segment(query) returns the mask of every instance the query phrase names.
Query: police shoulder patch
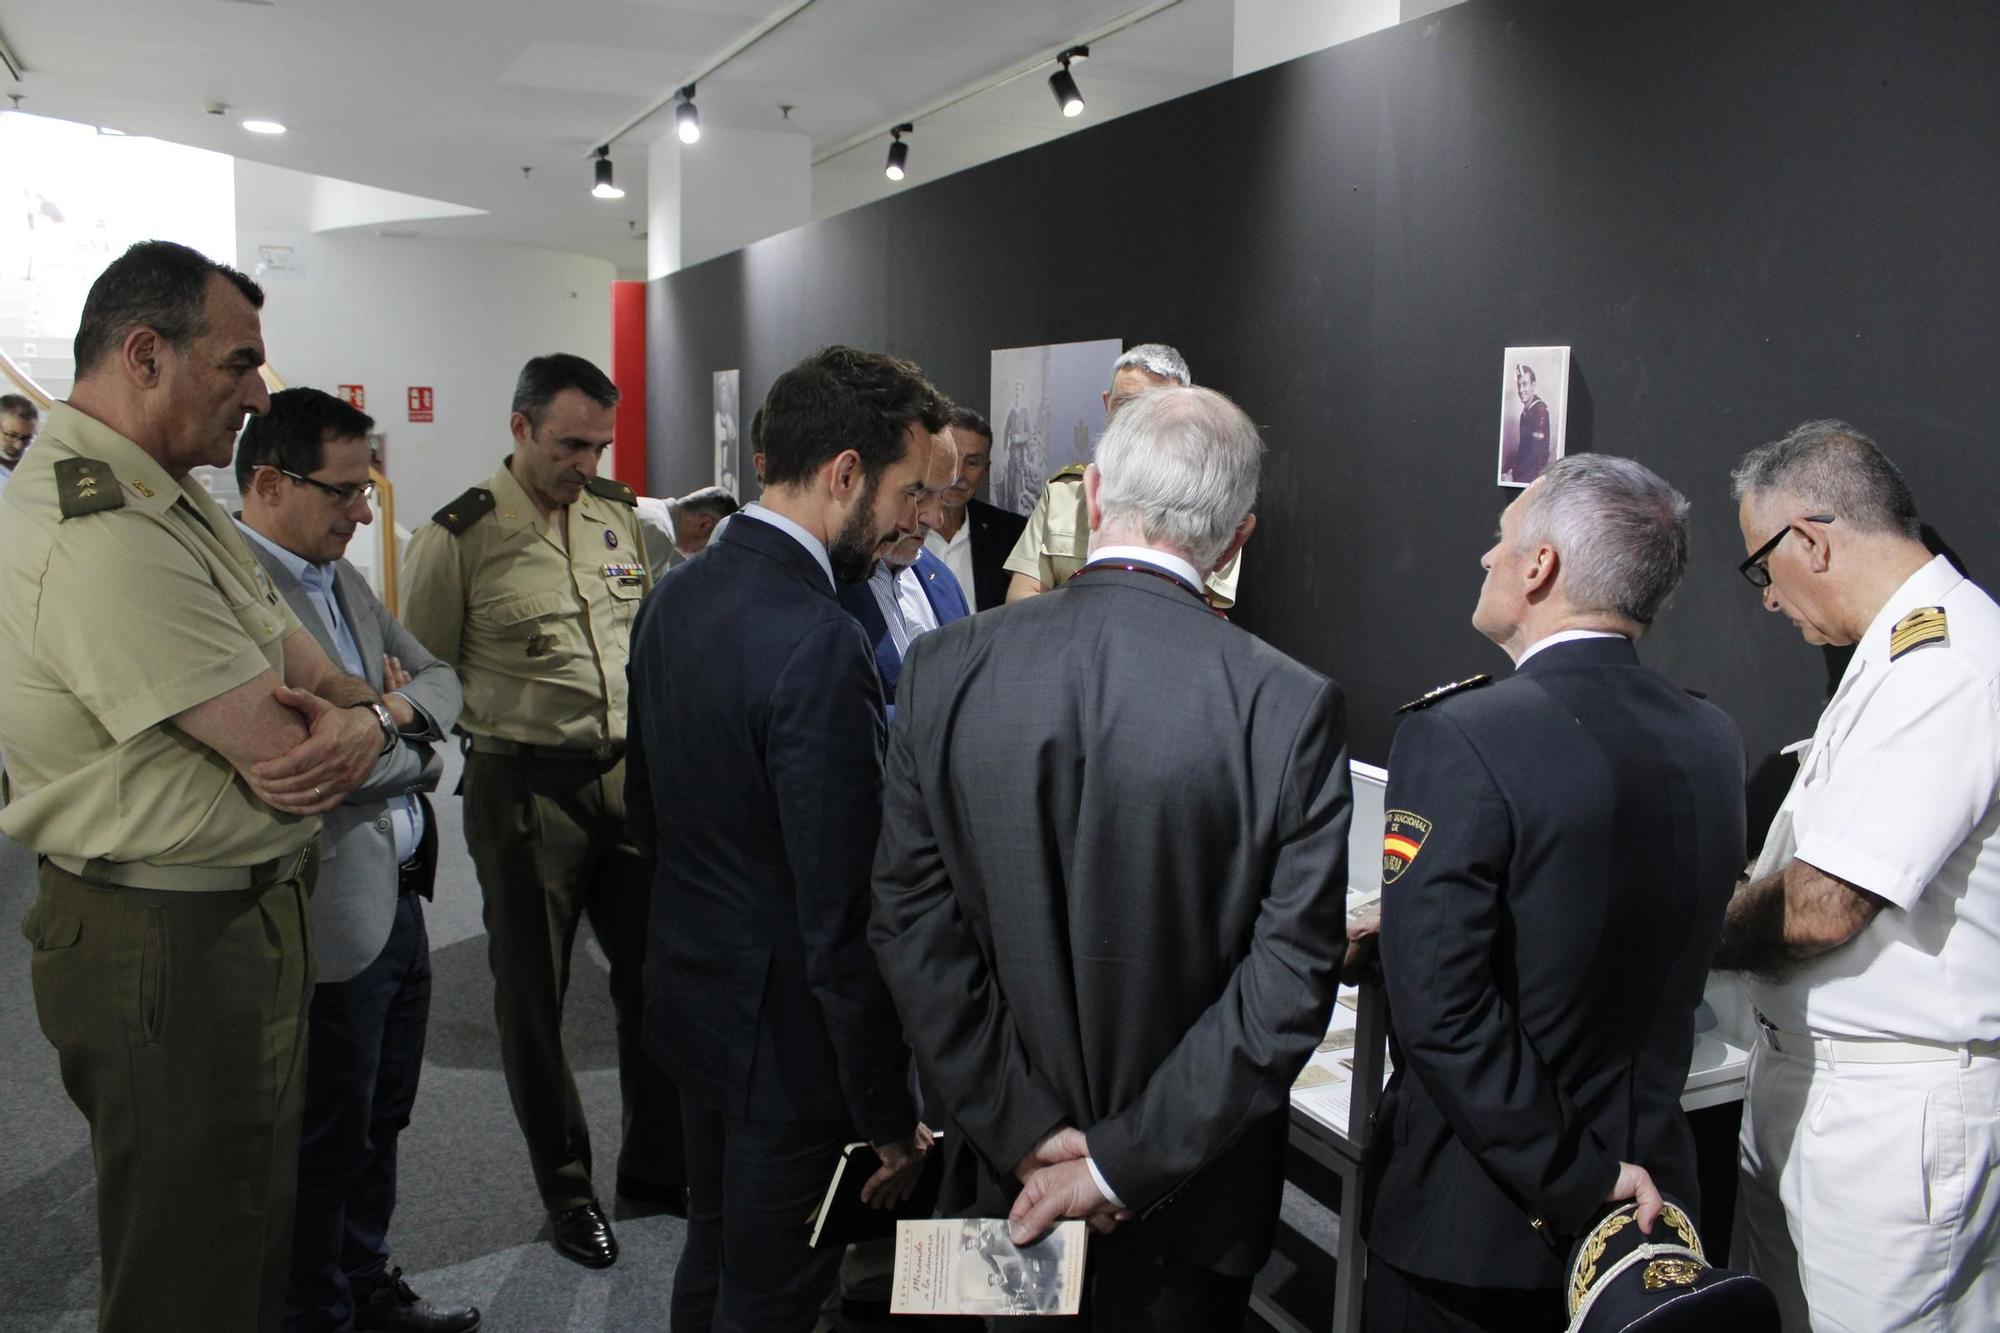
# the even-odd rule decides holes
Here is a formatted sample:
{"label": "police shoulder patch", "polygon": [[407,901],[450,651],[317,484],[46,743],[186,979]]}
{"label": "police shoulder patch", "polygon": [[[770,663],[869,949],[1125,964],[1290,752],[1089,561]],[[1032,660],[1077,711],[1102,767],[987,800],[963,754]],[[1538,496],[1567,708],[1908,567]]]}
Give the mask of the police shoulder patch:
{"label": "police shoulder patch", "polygon": [[1074,462],[1060,469],[1047,478],[1050,483],[1066,480],[1079,479],[1083,476],[1087,465],[1083,462]]}
{"label": "police shoulder patch", "polygon": [[126,502],[116,477],[105,462],[93,458],[73,457],[60,460],[54,466],[61,515],[64,520],[123,507]]}
{"label": "police shoulder patch", "polygon": [[636,490],[628,484],[605,477],[593,477],[586,483],[586,489],[599,497],[635,507],[638,497]]}
{"label": "police shoulder patch", "polygon": [[1487,674],[1479,674],[1464,679],[1439,686],[1397,709],[1397,715],[1423,710],[1457,693],[1491,684],[1493,678]]}
{"label": "police shoulder patch", "polygon": [[1395,882],[1415,859],[1432,828],[1431,822],[1406,810],[1392,809],[1386,811],[1382,867],[1382,882],[1385,887]]}
{"label": "police shoulder patch", "polygon": [[475,523],[495,509],[496,501],[492,491],[474,486],[433,514],[433,520],[455,536],[461,535]]}
{"label": "police shoulder patch", "polygon": [[1892,629],[1890,639],[1890,661],[1894,661],[1910,651],[1932,645],[1949,645],[1946,611],[1940,605],[1915,609],[1898,621]]}

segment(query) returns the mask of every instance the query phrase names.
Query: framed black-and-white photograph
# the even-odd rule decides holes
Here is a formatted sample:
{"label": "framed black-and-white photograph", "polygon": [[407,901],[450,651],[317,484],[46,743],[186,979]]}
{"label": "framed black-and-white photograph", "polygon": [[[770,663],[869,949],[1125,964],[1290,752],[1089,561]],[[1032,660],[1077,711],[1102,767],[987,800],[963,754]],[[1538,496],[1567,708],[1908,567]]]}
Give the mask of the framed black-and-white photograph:
{"label": "framed black-and-white photograph", "polygon": [[741,499],[740,481],[742,474],[742,464],[739,429],[739,369],[713,372],[713,407],[715,466],[714,484],[724,489],[733,497]]}
{"label": "framed black-and-white photograph", "polygon": [[1123,345],[1118,339],[993,350],[991,354],[990,417],[995,430],[988,483],[989,502],[1024,515],[1032,510],[1050,474],[1072,463],[1088,461],[1103,430],[1103,394]]}
{"label": "framed black-and-white photograph", "polygon": [[1525,488],[1537,479],[1550,463],[1563,456],[1570,350],[1568,346],[1506,348],[1503,369],[1502,403],[1497,483],[1504,486]]}

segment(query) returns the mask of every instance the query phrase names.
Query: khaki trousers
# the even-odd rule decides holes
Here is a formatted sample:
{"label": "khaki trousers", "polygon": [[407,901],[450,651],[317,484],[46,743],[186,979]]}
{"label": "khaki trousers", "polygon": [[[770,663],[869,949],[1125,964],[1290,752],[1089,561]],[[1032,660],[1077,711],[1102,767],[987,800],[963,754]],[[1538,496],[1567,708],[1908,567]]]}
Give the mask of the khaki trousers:
{"label": "khaki trousers", "polygon": [[308,904],[317,857],[308,856],[294,877],[238,892],[175,892],[99,886],[42,861],[39,893],[22,926],[33,946],[32,983],[41,1030],[58,1053],[64,1087],[90,1124],[101,1253],[100,1329],[120,1333],[183,1333],[196,1328],[255,1333],[280,1328],[294,1221],[307,1013],[315,982]]}

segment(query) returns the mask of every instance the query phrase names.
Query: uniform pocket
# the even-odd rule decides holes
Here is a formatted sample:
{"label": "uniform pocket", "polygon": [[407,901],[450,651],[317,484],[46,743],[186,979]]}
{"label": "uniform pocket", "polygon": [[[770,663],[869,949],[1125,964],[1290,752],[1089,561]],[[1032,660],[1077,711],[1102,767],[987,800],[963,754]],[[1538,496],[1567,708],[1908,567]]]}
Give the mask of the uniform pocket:
{"label": "uniform pocket", "polygon": [[163,908],[153,907],[144,910],[140,918],[140,949],[138,999],[139,1007],[139,1031],[141,1042],[147,1045],[157,1044],[163,1034],[166,1018],[168,936]]}
{"label": "uniform pocket", "polygon": [[22,923],[22,932],[37,952],[67,948],[75,945],[81,934],[80,918],[46,908],[38,901],[31,906]]}

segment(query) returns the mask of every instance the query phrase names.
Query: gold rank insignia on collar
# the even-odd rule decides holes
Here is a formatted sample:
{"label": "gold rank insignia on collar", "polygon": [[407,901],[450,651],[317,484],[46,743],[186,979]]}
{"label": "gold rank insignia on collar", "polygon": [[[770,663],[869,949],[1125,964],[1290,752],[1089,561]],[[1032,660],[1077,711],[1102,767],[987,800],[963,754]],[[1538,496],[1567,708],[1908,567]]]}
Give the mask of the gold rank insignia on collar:
{"label": "gold rank insignia on collar", "polygon": [[1890,661],[1894,661],[1910,651],[1934,644],[1949,646],[1946,612],[1941,606],[1916,608],[1898,621],[1892,629],[1890,639]]}
{"label": "gold rank insignia on collar", "polygon": [[1395,710],[1397,715],[1423,710],[1457,693],[1491,684],[1493,678],[1487,674],[1479,674],[1464,679],[1439,686]]}
{"label": "gold rank insignia on collar", "polygon": [[61,515],[64,520],[123,507],[127,501],[108,465],[97,459],[75,457],[60,460],[54,466]]}

